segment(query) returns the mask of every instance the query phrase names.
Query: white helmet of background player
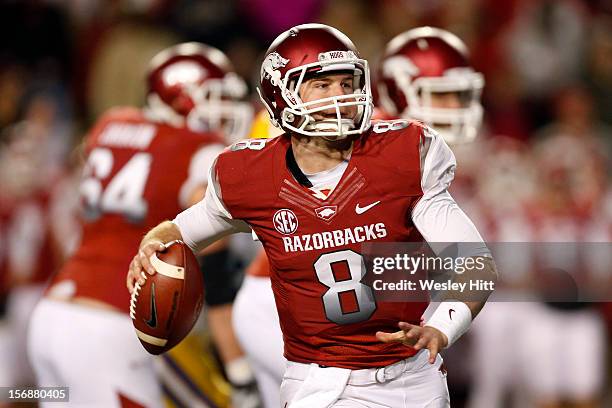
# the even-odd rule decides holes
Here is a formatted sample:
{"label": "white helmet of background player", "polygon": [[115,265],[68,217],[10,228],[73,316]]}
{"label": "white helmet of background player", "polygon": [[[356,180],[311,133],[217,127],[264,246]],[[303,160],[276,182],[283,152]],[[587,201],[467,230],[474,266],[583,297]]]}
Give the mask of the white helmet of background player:
{"label": "white helmet of background player", "polygon": [[248,95],[247,84],[235,73],[232,65],[224,53],[217,49],[197,42],[190,42],[176,45],[161,51],[151,60],[147,76],[148,95],[146,112],[151,119],[167,123],[177,127],[186,126],[193,130],[202,132],[215,131],[223,132],[230,143],[245,138],[249,129],[253,114],[251,105],[244,101]]}
{"label": "white helmet of background player", "polygon": [[[266,52],[260,73],[260,87],[258,91],[274,125],[286,131],[309,136],[330,136],[343,137],[360,134],[370,126],[370,118],[373,110],[369,68],[367,61],[360,58],[354,45],[348,37],[335,28],[321,24],[302,24],[294,27],[278,36]],[[347,72],[353,74],[353,93],[325,98],[307,102],[302,101],[299,94],[300,86],[308,79],[318,75],[323,75],[332,72]],[[334,109],[337,117],[316,121],[312,114]],[[342,118],[341,107],[357,106],[357,115],[353,118]]]}
{"label": "white helmet of background player", "polygon": [[[390,114],[422,121],[436,129],[448,143],[459,143],[471,141],[477,136],[482,120],[483,110],[480,100],[481,92],[484,85],[483,75],[477,72],[471,67],[467,48],[463,41],[453,34],[441,29],[429,27],[419,27],[398,35],[388,43],[381,63],[378,87],[381,106]],[[455,94],[457,102],[447,107],[433,107],[431,101],[436,95]]]}

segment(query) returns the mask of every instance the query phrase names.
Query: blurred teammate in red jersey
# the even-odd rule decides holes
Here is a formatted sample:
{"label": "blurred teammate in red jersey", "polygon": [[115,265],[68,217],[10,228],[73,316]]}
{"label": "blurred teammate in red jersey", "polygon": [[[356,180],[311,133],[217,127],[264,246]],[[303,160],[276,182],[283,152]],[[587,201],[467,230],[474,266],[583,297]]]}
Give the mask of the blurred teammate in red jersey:
{"label": "blurred teammate in red jersey", "polygon": [[[429,27],[420,27],[402,33],[388,43],[381,65],[379,79],[379,95],[384,109],[378,108],[373,115],[373,120],[400,118],[416,118],[428,124],[441,134],[449,145],[471,142],[476,136],[480,126],[482,111],[480,95],[484,81],[481,74],[474,71],[469,64],[467,46],[457,37],[448,31]],[[285,365],[282,355],[283,340],[278,324],[278,319],[269,280],[270,273],[266,253],[262,251],[247,270],[247,275],[234,305],[234,327],[243,347],[251,359],[265,401],[278,401],[278,389],[281,383]],[[263,126],[260,119],[253,127],[251,137],[274,137],[279,130],[271,126]],[[253,339],[247,334],[257,328],[265,328],[267,335],[264,342]]]}
{"label": "blurred teammate in red jersey", "polygon": [[239,99],[246,95],[246,85],[234,74],[230,63],[221,51],[198,43],[184,43],[162,51],[152,59],[148,75],[148,96],[145,108],[115,108],[103,115],[93,127],[85,140],[86,157],[80,188],[82,203],[83,237],[79,248],[54,278],[32,317],[29,339],[29,352],[41,386],[69,386],[71,403],[111,407],[131,403],[149,407],[162,406],[161,388],[153,366],[153,357],[147,354],[137,340],[128,314],[129,297],[124,288],[124,271],[144,233],[150,228],[201,198],[206,187],[205,173],[224,146],[221,130],[246,126],[236,114],[245,110]]}
{"label": "blurred teammate in red jersey", "polygon": [[[153,273],[148,257],[170,240],[181,238],[196,251],[229,233],[253,230],[263,243],[270,262],[272,284],[285,342],[285,356],[289,361],[281,389],[281,406],[301,407],[356,406],[450,406],[440,350],[456,341],[485,303],[454,301],[441,304],[424,326],[418,325],[427,303],[393,303],[375,300],[371,288],[361,282],[364,272],[361,242],[394,242],[418,239],[433,242],[473,242],[478,243],[460,256],[477,257],[484,262],[487,276],[495,277],[491,256],[477,231],[447,192],[455,166],[454,156],[441,137],[420,123],[406,120],[378,123],[371,128],[372,101],[368,63],[359,57],[353,43],[338,30],[318,24],[298,25],[279,36],[267,51],[261,70],[261,97],[272,118],[287,133],[270,140],[242,141],[220,155],[211,170],[206,199],[148,232],[131,264],[126,283],[131,291],[143,270]],[[347,266],[348,277],[337,281],[331,266],[339,262]],[[354,299],[354,308],[344,308],[339,293],[348,293]]]}

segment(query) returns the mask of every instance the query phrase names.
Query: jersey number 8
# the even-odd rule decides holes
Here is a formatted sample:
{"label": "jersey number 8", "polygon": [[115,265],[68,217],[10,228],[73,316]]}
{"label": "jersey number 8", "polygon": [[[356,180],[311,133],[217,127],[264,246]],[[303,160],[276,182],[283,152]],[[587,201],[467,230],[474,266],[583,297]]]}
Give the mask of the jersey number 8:
{"label": "jersey number 8", "polygon": [[[327,319],[337,324],[341,325],[357,323],[363,321],[368,320],[376,310],[376,305],[372,289],[361,282],[366,272],[364,261],[361,255],[351,250],[342,250],[342,251],[327,253],[320,256],[314,264],[314,267],[317,277],[322,284],[329,288],[322,297],[325,312]],[[342,293],[354,293],[357,305],[357,310],[346,313],[342,309],[341,298]],[[332,264],[341,262],[346,263],[350,275],[349,279],[341,280],[337,280],[333,273]]]}

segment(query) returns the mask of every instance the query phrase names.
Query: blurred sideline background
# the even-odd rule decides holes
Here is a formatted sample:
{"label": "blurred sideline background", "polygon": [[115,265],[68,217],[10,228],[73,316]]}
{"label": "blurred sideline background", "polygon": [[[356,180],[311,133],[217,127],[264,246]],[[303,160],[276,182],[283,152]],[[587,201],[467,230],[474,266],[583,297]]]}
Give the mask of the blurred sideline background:
{"label": "blurred sideline background", "polygon": [[[87,128],[107,107],[144,104],[144,72],[151,57],[160,50],[179,41],[201,41],[224,50],[254,92],[262,53],[277,34],[298,23],[323,22],[344,31],[370,63],[374,74],[385,43],[400,32],[424,24],[450,29],[468,44],[475,69],[485,74],[484,128],[476,142],[456,148],[458,170],[452,193],[489,241],[612,242],[612,2],[607,0],[417,0],[295,0],[288,2],[269,0],[72,0],[2,1],[0,7],[0,364],[7,368],[11,357],[19,354],[10,338],[25,330],[29,308],[15,299],[37,298],[41,284],[53,273],[78,242],[79,234],[75,208],[78,201],[79,145]],[[591,371],[570,373],[575,376],[597,376],[600,405],[612,407],[609,348],[612,311],[610,304],[587,304],[562,313],[589,313],[603,329],[577,338],[573,344],[557,344],[537,332],[541,322],[533,305],[498,303],[491,306],[476,329],[447,353],[453,407],[466,405],[475,394],[499,394],[503,401],[514,400],[514,406],[530,406],[515,395],[528,395],[536,373],[566,369],[555,360],[563,360],[568,348],[596,354]],[[612,262],[597,278],[602,285],[612,285]],[[14,379],[3,378],[0,369],[0,386],[10,385]],[[26,367],[18,383],[30,383]],[[543,350],[553,352],[551,359],[541,358]],[[262,109],[253,91],[252,104]],[[541,368],[532,370],[529,363],[537,361]],[[507,319],[504,328],[494,322]]]}

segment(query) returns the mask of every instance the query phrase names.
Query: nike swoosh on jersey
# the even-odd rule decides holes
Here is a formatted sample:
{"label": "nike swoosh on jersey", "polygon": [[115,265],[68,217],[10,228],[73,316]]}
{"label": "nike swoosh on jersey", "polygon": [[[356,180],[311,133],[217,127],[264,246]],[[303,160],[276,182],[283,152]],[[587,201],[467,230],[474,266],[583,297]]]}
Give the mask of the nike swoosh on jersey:
{"label": "nike swoosh on jersey", "polygon": [[375,206],[379,204],[382,201],[378,200],[380,201],[377,201],[364,207],[360,207],[358,202],[355,207],[355,212],[359,215],[364,213]]}
{"label": "nike swoosh on jersey", "polygon": [[155,286],[154,282],[152,282],[151,295],[151,307],[150,305],[151,312],[151,316],[149,320],[145,320],[145,322],[149,327],[154,328],[157,326],[157,313],[156,309],[155,292]]}

